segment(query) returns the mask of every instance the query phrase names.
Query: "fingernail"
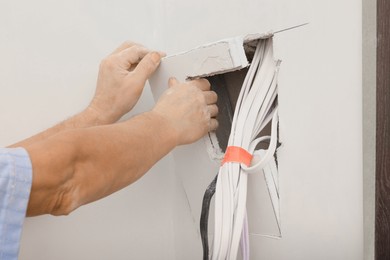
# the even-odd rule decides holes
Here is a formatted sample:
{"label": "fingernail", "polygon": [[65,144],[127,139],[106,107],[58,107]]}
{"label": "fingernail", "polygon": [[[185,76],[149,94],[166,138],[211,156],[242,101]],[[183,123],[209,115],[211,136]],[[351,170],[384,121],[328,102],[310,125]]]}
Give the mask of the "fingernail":
{"label": "fingernail", "polygon": [[174,77],[170,77],[168,83],[169,86],[172,86],[176,84],[177,83],[177,79]]}
{"label": "fingernail", "polygon": [[154,63],[159,63],[161,59],[161,57],[159,53],[157,52],[153,52],[151,55],[151,57]]}
{"label": "fingernail", "polygon": [[160,56],[162,57],[166,57],[167,55],[165,52],[159,51]]}
{"label": "fingernail", "polygon": [[169,84],[173,84],[175,80],[175,78],[174,77],[170,77],[168,81]]}

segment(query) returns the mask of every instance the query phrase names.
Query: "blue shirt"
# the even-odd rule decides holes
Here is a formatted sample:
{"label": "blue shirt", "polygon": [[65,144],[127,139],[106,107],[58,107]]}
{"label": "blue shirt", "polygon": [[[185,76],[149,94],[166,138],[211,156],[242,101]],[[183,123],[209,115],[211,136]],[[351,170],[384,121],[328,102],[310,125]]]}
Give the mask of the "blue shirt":
{"label": "blue shirt", "polygon": [[32,165],[27,151],[22,148],[0,148],[0,260],[16,260],[18,256],[23,223],[26,215],[26,211],[29,199],[32,181]]}

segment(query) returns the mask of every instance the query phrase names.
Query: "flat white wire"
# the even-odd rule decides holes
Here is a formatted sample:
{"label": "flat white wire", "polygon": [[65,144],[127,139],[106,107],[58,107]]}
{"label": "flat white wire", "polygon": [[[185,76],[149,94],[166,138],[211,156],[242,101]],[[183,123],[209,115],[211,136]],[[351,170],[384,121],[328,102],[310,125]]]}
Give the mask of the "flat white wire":
{"label": "flat white wire", "polygon": [[[276,83],[277,70],[279,63],[274,61],[272,55],[272,39],[259,41],[251,64],[239,95],[232,124],[232,130],[229,139],[228,146],[239,146],[251,153],[255,157],[260,155],[256,150],[257,144],[266,138],[270,139],[269,147],[263,158],[260,159],[255,165],[247,166],[237,163],[228,162],[221,166],[219,170],[215,196],[215,218],[213,247],[211,259],[215,260],[236,259],[241,239],[241,249],[244,260],[249,260],[249,234],[246,213],[247,174],[259,172],[272,159],[276,149],[277,143],[277,124],[278,120],[277,105],[274,104],[277,96]],[[266,137],[256,138],[260,132],[272,118],[271,137]]]}
{"label": "flat white wire", "polygon": [[[228,243],[222,240],[226,233],[226,226],[227,228],[226,222],[230,222],[230,218],[224,218],[223,210],[229,207],[229,202],[233,201],[230,197],[224,200],[223,201],[224,196],[223,196],[228,188],[234,186],[232,179],[233,178],[229,178],[230,186],[222,185],[222,176],[223,179],[227,178],[226,174],[220,174],[226,171],[225,168],[229,167],[228,172],[237,172],[239,169],[239,165],[227,163],[222,166],[219,171],[219,177],[217,180],[215,198],[215,213],[214,238],[212,254],[211,259],[226,259],[227,250],[225,249]],[[259,48],[257,48],[253,59],[252,64],[249,69],[240,92],[237,102],[233,119],[232,125],[233,127],[236,123],[237,119],[242,103],[246,96],[249,91],[249,87],[252,82],[258,67],[259,66],[261,49],[265,49],[263,45]],[[234,139],[235,134],[232,127],[231,136],[230,134],[229,141],[229,145],[231,145],[231,139]],[[225,195],[226,197],[230,195]]]}
{"label": "flat white wire", "polygon": [[[267,165],[272,158],[274,153],[276,149],[277,141],[277,137],[276,133],[277,129],[277,112],[275,111],[272,123],[271,132],[271,139],[270,144],[265,156],[259,163],[254,166],[247,167],[247,166],[242,164],[241,166],[239,187],[240,195],[238,199],[237,206],[235,214],[235,221],[233,233],[233,239],[231,245],[231,259],[236,259],[238,248],[239,241],[241,238],[242,227],[246,210],[247,181],[247,174],[253,173],[257,173],[261,172],[262,168]],[[254,149],[256,143],[259,143],[261,138],[259,138],[252,143],[249,152],[253,152],[254,156],[257,156],[256,152]],[[246,240],[250,240],[247,236]]]}

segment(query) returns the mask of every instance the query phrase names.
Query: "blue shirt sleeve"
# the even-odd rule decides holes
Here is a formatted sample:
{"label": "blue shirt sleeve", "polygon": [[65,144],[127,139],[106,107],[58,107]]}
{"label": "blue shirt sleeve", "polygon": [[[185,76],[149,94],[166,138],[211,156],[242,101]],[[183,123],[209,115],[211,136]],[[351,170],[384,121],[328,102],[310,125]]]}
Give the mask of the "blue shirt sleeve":
{"label": "blue shirt sleeve", "polygon": [[22,229],[30,194],[32,182],[32,165],[27,151],[22,148],[0,148],[0,260],[16,260],[18,257]]}

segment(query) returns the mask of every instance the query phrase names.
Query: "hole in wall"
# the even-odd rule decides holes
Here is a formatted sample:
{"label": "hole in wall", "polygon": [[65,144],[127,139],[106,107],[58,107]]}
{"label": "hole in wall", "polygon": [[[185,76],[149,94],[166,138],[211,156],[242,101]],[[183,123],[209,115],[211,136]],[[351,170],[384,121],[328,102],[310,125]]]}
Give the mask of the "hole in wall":
{"label": "hole in wall", "polygon": [[216,131],[216,136],[220,147],[223,152],[225,152],[227,146],[232,124],[235,106],[244,80],[248,69],[243,69],[241,70],[213,76],[207,78],[210,82],[212,90],[216,92],[218,96],[217,107],[218,105],[219,113],[217,119],[219,123],[219,127]]}
{"label": "hole in wall", "polygon": [[[211,89],[217,93],[218,97],[217,105],[219,110],[217,118],[219,126],[215,133],[219,147],[223,153],[226,151],[230,134],[234,112],[240,91],[249,68],[245,68],[240,70],[207,77],[211,85]],[[245,46],[245,50],[248,61],[251,62],[254,54],[255,48],[257,41],[255,43],[251,42]],[[259,136],[270,135],[271,133],[271,122],[260,132]],[[267,149],[267,144],[263,142],[259,144],[258,148]]]}

